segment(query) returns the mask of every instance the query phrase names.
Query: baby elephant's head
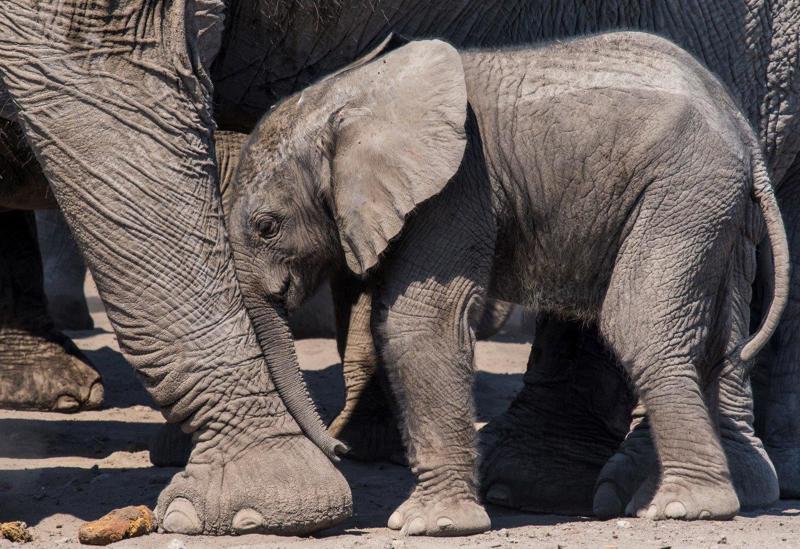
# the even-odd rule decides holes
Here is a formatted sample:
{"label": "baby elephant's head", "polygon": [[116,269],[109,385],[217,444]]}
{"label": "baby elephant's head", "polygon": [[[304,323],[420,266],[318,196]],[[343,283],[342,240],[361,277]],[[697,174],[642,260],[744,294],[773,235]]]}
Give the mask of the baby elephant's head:
{"label": "baby elephant's head", "polygon": [[466,89],[460,56],[451,46],[439,41],[412,42],[387,53],[393,42],[389,38],[380,47],[352,65],[278,104],[262,119],[245,144],[232,186],[233,198],[228,223],[239,278],[245,292],[252,292],[293,309],[311,294],[329,270],[343,265],[360,277],[374,267],[390,241],[400,233],[406,218],[418,204],[441,191],[458,170],[465,148]]}

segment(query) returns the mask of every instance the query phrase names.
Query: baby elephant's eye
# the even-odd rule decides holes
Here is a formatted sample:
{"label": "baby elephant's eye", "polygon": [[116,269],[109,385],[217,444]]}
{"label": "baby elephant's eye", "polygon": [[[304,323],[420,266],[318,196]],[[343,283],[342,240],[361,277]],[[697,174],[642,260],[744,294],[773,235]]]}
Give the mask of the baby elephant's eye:
{"label": "baby elephant's eye", "polygon": [[255,230],[259,236],[261,238],[266,240],[274,238],[279,232],[280,224],[279,220],[273,216],[269,215],[261,215],[256,217],[253,222]]}

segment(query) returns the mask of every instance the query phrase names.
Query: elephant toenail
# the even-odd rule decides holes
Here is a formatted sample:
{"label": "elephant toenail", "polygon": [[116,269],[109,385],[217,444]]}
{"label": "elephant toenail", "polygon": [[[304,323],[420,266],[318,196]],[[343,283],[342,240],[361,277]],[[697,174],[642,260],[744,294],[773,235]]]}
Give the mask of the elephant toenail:
{"label": "elephant toenail", "polygon": [[623,510],[623,505],[613,484],[608,481],[599,485],[595,492],[593,503],[593,512],[595,516],[601,519],[607,519],[620,516]]}
{"label": "elephant toenail", "polygon": [[78,400],[72,396],[66,395],[61,395],[57,400],[53,408],[56,412],[72,412],[76,411],[80,408],[80,404]]}
{"label": "elephant toenail", "polygon": [[389,518],[387,526],[391,529],[396,530],[400,530],[403,525],[403,517],[401,513],[396,510]]}
{"label": "elephant toenail", "polygon": [[699,514],[699,518],[702,519],[707,519],[711,518],[712,515],[710,511],[706,510],[702,510]]}
{"label": "elephant toenail", "polygon": [[265,521],[263,515],[253,509],[247,508],[237,512],[232,521],[232,527],[235,532],[240,534],[253,532],[263,527]]}
{"label": "elephant toenail", "polygon": [[104,398],[104,388],[102,382],[99,381],[94,383],[91,387],[88,398],[86,402],[85,409],[94,409],[98,408],[102,405]]}
{"label": "elephant toenail", "polygon": [[653,505],[650,505],[645,515],[645,518],[650,519],[654,519],[657,517],[658,513],[658,508],[655,504],[651,504]]}
{"label": "elephant toenail", "polygon": [[406,535],[419,535],[424,533],[426,529],[425,520],[421,517],[416,517],[409,523],[406,529]]}
{"label": "elephant toenail", "polygon": [[437,527],[441,530],[447,530],[452,528],[454,524],[453,520],[447,517],[441,517],[437,519]]}
{"label": "elephant toenail", "polygon": [[198,534],[202,532],[202,525],[194,506],[190,501],[184,498],[176,498],[171,502],[166,511],[162,524],[163,529],[167,532],[186,534]]}
{"label": "elephant toenail", "polygon": [[509,504],[510,500],[510,490],[506,485],[500,484],[493,484],[487,492],[486,499],[492,503],[503,505]]}
{"label": "elephant toenail", "polygon": [[667,518],[678,519],[685,518],[687,514],[686,508],[682,503],[677,501],[673,501],[668,504],[665,508],[665,515]]}

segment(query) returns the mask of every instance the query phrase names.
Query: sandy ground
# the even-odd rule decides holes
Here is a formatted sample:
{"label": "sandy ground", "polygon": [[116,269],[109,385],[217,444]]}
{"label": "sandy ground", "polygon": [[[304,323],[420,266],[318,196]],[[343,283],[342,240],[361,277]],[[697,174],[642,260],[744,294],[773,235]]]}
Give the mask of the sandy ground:
{"label": "sandy ground", "polygon": [[[106,407],[102,410],[71,415],[0,411],[0,521],[23,520],[32,527],[35,540],[26,547],[78,547],[77,530],[84,521],[96,519],[115,508],[140,503],[154,508],[158,493],[178,469],[151,467],[146,442],[163,421],[121,355],[97,297],[90,300],[97,327],[96,331],[71,334],[102,373],[106,387]],[[390,464],[360,464],[344,460],[341,468],[349,480],[354,495],[354,516],[342,525],[308,538],[285,538],[255,535],[217,538],[157,534],[118,543],[114,546],[175,549],[213,547],[382,547],[402,548],[435,547],[663,548],[672,547],[800,547],[800,501],[786,501],[757,514],[744,514],[729,522],[652,522],[641,519],[598,521],[588,518],[525,514],[489,507],[494,530],[486,534],[456,539],[402,538],[384,526],[390,514],[409,492],[413,481],[406,468]],[[481,424],[502,411],[519,387],[530,347],[526,343],[495,341],[478,343],[477,365],[478,418]],[[341,371],[333,340],[316,339],[297,342],[300,360],[322,413],[329,418],[336,414],[344,398]],[[0,540],[0,549],[13,546],[10,542]]]}

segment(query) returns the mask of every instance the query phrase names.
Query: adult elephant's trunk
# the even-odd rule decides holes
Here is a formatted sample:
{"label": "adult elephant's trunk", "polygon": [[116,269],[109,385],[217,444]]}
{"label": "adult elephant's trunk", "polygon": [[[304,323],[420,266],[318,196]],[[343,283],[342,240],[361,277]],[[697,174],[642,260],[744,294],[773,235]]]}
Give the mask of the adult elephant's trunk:
{"label": "adult elephant's trunk", "polygon": [[250,290],[246,284],[242,284],[245,304],[253,323],[255,331],[265,357],[270,375],[286,407],[307,436],[333,461],[339,461],[338,455],[344,454],[347,450],[347,446],[329,434],[319,415],[307,390],[299,365],[285,310],[279,309]]}

